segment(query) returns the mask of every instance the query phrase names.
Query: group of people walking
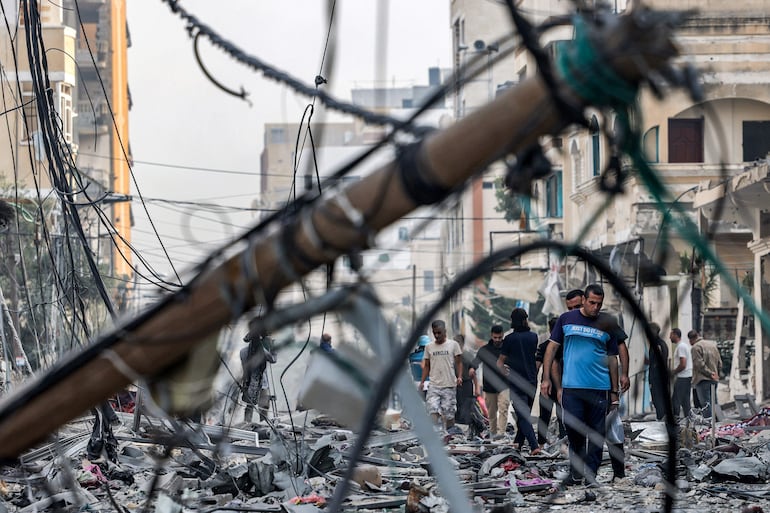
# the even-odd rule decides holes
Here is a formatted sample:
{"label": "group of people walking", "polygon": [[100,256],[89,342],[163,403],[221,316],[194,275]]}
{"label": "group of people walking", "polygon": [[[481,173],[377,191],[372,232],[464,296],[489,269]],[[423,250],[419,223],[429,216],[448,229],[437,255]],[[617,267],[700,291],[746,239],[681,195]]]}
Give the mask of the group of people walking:
{"label": "group of people walking", "polygon": [[[547,430],[554,405],[561,405],[563,412],[557,407],[560,433],[565,433],[569,442],[570,474],[564,483],[568,485],[583,481],[594,482],[601,459],[606,419],[609,413],[618,408],[620,395],[629,388],[627,337],[613,316],[601,312],[605,293],[601,286],[592,284],[583,291],[571,291],[566,298],[568,311],[553,321],[549,337],[539,345],[537,335],[529,328],[527,311],[518,307],[511,312],[511,332],[506,336],[501,325],[492,326],[489,343],[481,347],[469,365],[474,372],[479,367],[483,372],[481,389],[489,412],[490,434],[499,437],[505,434],[509,405],[513,407],[516,417],[517,432],[513,444],[516,449],[527,443],[530,455],[537,455],[547,440]],[[434,420],[448,429],[454,425],[457,408],[457,389],[471,373],[463,368],[462,349],[457,342],[447,339],[445,322],[438,320],[432,323],[433,341],[426,347],[420,387],[430,380],[426,396],[428,409]],[[622,441],[613,443],[610,452],[615,477],[624,478]],[[537,376],[541,368],[543,373],[540,388],[541,421],[536,432],[530,418],[538,385]]]}
{"label": "group of people walking", "polygon": [[[460,334],[449,340],[445,322],[437,319],[431,323],[432,342],[428,336],[420,337],[421,364],[417,363],[415,379],[419,379],[419,388],[424,391],[428,410],[438,428],[456,431],[455,423],[470,424],[469,412],[477,396],[482,394],[488,411],[490,437],[499,438],[506,436],[509,409],[512,405],[516,420],[516,433],[512,446],[518,450],[528,446],[530,455],[538,455],[548,440],[548,428],[555,408],[560,440],[568,440],[570,472],[562,484],[567,486],[583,482],[594,485],[601,461],[603,445],[607,442],[614,478],[625,478],[622,432],[605,441],[607,421],[616,417],[621,395],[629,389],[629,357],[626,334],[614,316],[602,312],[605,292],[599,284],[591,284],[584,290],[571,290],[565,297],[567,311],[549,321],[549,333],[541,342],[530,328],[526,310],[516,307],[511,313],[511,331],[506,335],[502,325],[491,326],[489,341],[474,354],[464,349],[464,337]],[[664,416],[669,377],[675,377],[672,399],[675,415],[689,414],[691,392],[704,417],[712,416],[712,400],[722,363],[716,343],[704,339],[693,329],[683,341],[680,329],[672,329],[668,337],[674,345],[673,370],[669,372],[668,345],[660,336],[660,326],[650,323],[654,335],[648,357],[651,398],[659,421]],[[276,361],[265,336],[243,349],[245,421],[251,421],[253,407],[257,407],[262,421],[267,418],[269,391],[265,370],[266,365]],[[538,377],[540,373],[539,417],[536,430],[530,418],[538,388]],[[320,346],[321,351],[334,352],[329,335],[324,334]],[[481,385],[478,380],[477,369],[482,371]]]}
{"label": "group of people walking", "polygon": [[[606,425],[620,405],[620,397],[630,387],[627,336],[614,316],[601,312],[605,294],[601,286],[593,283],[584,290],[571,290],[565,297],[567,311],[549,322],[549,335],[539,345],[537,335],[529,329],[527,312],[519,307],[511,312],[511,332],[506,335],[501,325],[491,327],[490,339],[471,360],[458,343],[447,339],[445,322],[438,320],[432,323],[434,339],[426,348],[420,386],[431,380],[426,396],[428,409],[434,420],[448,428],[454,425],[458,404],[468,394],[478,394],[475,369],[483,369],[481,391],[488,409],[490,436],[498,438],[506,434],[509,406],[513,407],[517,428],[513,446],[518,449],[527,443],[531,456],[541,452],[541,446],[546,443],[552,412],[556,409],[560,439],[566,437],[569,446],[570,474],[562,484],[595,483],[603,446],[607,442],[614,478],[625,478],[622,429],[619,441],[614,429],[612,439],[605,441]],[[669,378],[675,377],[672,400],[675,415],[690,413],[690,392],[705,418],[712,415],[712,400],[722,364],[716,342],[705,340],[693,329],[683,341],[680,329],[672,329],[669,337],[674,346],[674,369],[669,372],[668,345],[660,336],[660,326],[651,322],[654,338],[647,357],[652,402],[659,420],[664,417]],[[535,431],[530,416],[538,385],[537,376],[542,369],[539,403],[540,417]]]}
{"label": "group of people walking", "polygon": [[676,377],[673,389],[672,400],[673,410],[675,417],[679,416],[681,411],[686,417],[691,412],[691,394],[694,400],[694,406],[701,409],[703,417],[710,418],[712,414],[712,399],[716,389],[722,364],[721,356],[715,341],[703,339],[698,331],[694,330],[688,332],[686,340],[682,339],[682,335],[680,329],[672,329],[670,335],[670,341],[675,345],[674,360],[676,366],[673,371]]}

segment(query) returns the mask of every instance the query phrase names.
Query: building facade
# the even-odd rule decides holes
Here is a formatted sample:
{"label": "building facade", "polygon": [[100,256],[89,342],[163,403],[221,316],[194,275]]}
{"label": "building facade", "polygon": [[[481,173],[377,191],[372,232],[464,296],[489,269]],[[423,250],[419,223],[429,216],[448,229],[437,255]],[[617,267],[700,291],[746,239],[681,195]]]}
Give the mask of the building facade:
{"label": "building facade", "polygon": [[[676,34],[682,55],[679,64],[690,63],[701,72],[705,100],[696,103],[683,91],[666,90],[662,101],[644,89],[640,96],[640,131],[647,160],[665,186],[665,196],[660,203],[627,160],[622,163],[628,172],[620,194],[609,195],[601,190],[601,177],[610,162],[610,135],[618,130],[614,113],[588,112],[589,128],[571,127],[557,137],[540,141],[553,167],[549,177],[534,184],[529,224],[545,236],[577,242],[602,257],[636,294],[647,316],[662,325],[664,335],[675,326],[686,332],[693,328],[718,341],[729,363],[736,342],[731,374],[732,394],[747,390],[761,397],[770,383],[761,358],[752,355],[765,353],[758,319],[743,314],[744,306],[725,279],[693,247],[692,241],[675,229],[682,223],[664,219],[670,214],[678,216],[680,211],[699,229],[702,236],[713,235],[708,243],[734,281],[749,287],[757,305],[767,298],[763,261],[767,254],[762,209],[767,200],[763,171],[770,138],[768,118],[768,18],[770,6],[754,0],[734,2],[648,1],[649,7],[667,9],[699,9]],[[511,29],[509,17],[502,6],[452,0],[451,5],[457,66],[469,39],[488,40]],[[605,308],[619,316],[630,335],[632,388],[641,392],[631,399],[630,411],[643,411],[647,406],[644,365],[644,340],[628,308],[612,290],[605,301]],[[581,262],[569,258],[557,265],[563,291],[601,279]],[[517,4],[535,24],[550,16],[566,13],[564,2],[523,0]],[[531,56],[524,50],[514,52],[506,75],[495,72],[493,76],[515,82],[531,74],[535,67]],[[549,31],[540,42],[553,55],[556,41],[573,38],[571,28]],[[489,228],[482,225],[482,237],[469,228],[457,246],[471,255]],[[744,203],[730,203],[723,199],[730,187],[744,195]],[[472,109],[467,92],[457,92],[464,109]],[[471,188],[463,202],[473,208],[476,191]],[[612,7],[623,12],[625,2]],[[485,102],[482,93],[475,100]],[[757,160],[761,163],[746,171]]]}
{"label": "building facade", "polygon": [[[128,278],[132,275],[131,254],[128,248],[131,238],[131,218],[130,203],[126,201],[114,203],[99,200],[106,192],[125,197],[129,192],[129,164],[128,125],[129,97],[126,68],[126,52],[128,41],[124,0],[78,1],[77,10],[71,1],[61,5],[48,2],[39,3],[40,29],[47,67],[56,119],[56,137],[62,140],[66,161],[74,161],[80,175],[70,183],[77,202],[89,202],[82,190],[105,212],[114,229],[106,229],[92,208],[80,208],[81,220],[92,251],[111,275]],[[41,131],[38,101],[35,96],[26,42],[27,34],[26,19],[17,2],[4,2],[13,34],[12,39],[6,30],[0,38],[0,52],[8,70],[3,81],[3,97],[14,122],[0,126],[3,144],[8,146],[0,155],[0,171],[5,187],[18,190],[21,196],[36,200],[47,196],[52,189],[51,172],[55,167],[47,154]]]}
{"label": "building facade", "polygon": [[78,17],[73,21],[77,30],[77,48],[75,53],[81,80],[76,92],[75,140],[77,145],[77,164],[79,171],[91,179],[91,197],[98,197],[111,192],[111,198],[100,206],[107,213],[115,231],[111,233],[91,217],[87,224],[96,232],[94,236],[99,246],[96,250],[103,262],[107,262],[114,276],[130,280],[133,275],[130,249],[132,221],[131,202],[126,200],[130,192],[130,178],[129,111],[131,104],[127,72],[127,50],[130,45],[125,0],[78,0]]}

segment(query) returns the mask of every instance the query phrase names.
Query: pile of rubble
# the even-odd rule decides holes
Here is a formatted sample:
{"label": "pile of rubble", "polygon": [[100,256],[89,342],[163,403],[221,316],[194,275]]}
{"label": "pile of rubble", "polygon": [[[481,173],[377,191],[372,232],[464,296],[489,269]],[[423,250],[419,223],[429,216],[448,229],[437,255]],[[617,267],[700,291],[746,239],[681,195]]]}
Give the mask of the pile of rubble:
{"label": "pile of rubble", "polygon": [[[117,461],[110,461],[105,454],[89,461],[86,456],[91,427],[88,418],[69,425],[58,440],[25,455],[19,465],[4,467],[0,484],[0,512],[31,513],[51,509],[100,511],[178,513],[184,510],[211,512],[216,510],[235,511],[313,513],[326,508],[337,484],[342,480],[355,434],[320,416],[301,428],[287,418],[271,426],[242,425],[231,428],[143,420],[137,431],[130,430],[131,416],[122,413],[114,430],[118,442]],[[520,511],[560,510],[594,512],[615,510],[662,511],[666,485],[663,477],[667,462],[668,436],[663,422],[626,421],[626,478],[612,481],[609,464],[602,465],[598,478],[601,486],[560,489],[559,483],[569,469],[563,441],[556,440],[536,456],[513,450],[510,438],[495,440],[468,437],[464,432],[444,437],[451,463],[476,511],[490,510],[502,506]],[[770,512],[770,429],[770,410],[764,409],[749,420],[721,423],[713,435],[709,426],[688,422],[679,428],[675,505],[676,510]],[[405,421],[395,423],[392,430],[373,432],[353,476],[351,490],[342,506],[347,510],[368,510],[442,513],[450,509],[437,484],[424,449]]]}

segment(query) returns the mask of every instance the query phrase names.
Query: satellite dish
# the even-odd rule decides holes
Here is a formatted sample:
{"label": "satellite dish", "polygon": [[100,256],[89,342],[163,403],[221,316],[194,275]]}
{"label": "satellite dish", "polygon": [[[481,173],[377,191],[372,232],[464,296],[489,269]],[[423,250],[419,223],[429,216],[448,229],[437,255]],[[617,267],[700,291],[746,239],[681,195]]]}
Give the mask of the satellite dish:
{"label": "satellite dish", "polygon": [[475,50],[480,51],[484,50],[486,47],[486,43],[482,40],[475,40],[473,44]]}

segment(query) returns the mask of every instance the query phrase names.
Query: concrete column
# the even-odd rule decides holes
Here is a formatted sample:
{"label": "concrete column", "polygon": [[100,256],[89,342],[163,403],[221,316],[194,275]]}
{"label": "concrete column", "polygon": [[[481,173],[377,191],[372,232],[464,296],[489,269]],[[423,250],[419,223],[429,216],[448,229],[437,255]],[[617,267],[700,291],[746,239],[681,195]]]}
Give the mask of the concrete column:
{"label": "concrete column", "polygon": [[678,327],[682,332],[684,338],[688,332],[693,329],[692,316],[692,294],[693,280],[691,275],[687,274],[680,274],[676,293],[677,297],[678,313]]}
{"label": "concrete column", "polygon": [[[759,317],[755,315],[754,321],[755,331],[755,387],[754,394],[758,403],[764,399],[766,390],[770,390],[770,371],[765,372],[770,358],[770,334],[764,333]],[[769,303],[763,296],[763,283],[767,282],[764,275],[770,275],[770,237],[761,237],[752,241],[747,245],[754,255],[753,300],[763,311],[768,311]],[[739,318],[738,322],[743,321]]]}

